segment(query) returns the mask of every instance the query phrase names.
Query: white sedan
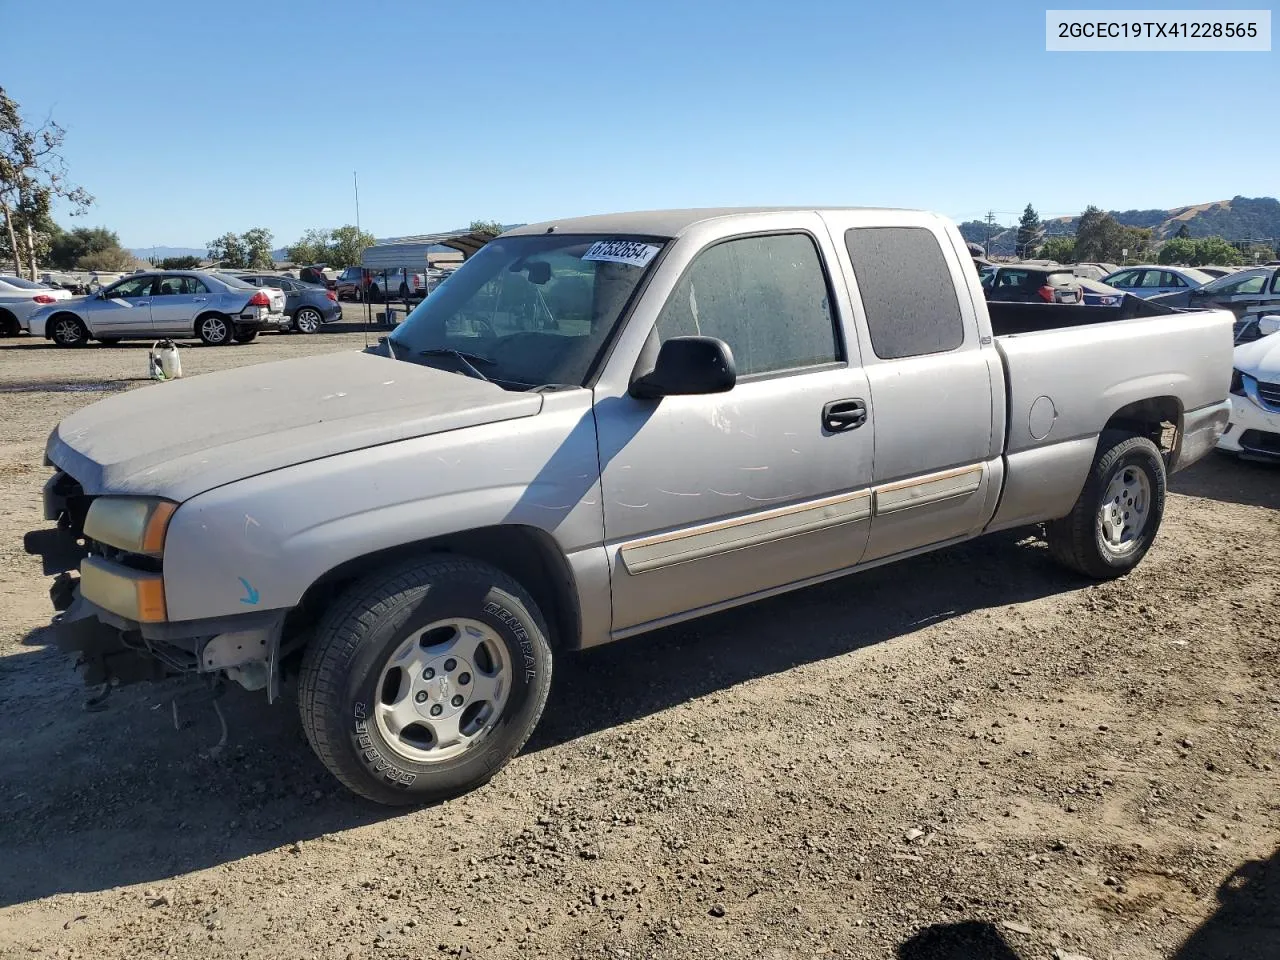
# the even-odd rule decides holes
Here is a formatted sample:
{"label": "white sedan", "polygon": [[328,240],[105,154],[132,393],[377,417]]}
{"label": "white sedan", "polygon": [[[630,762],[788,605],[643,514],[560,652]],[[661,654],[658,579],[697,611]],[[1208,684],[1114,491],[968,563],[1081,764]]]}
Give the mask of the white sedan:
{"label": "white sedan", "polygon": [[69,291],[52,287],[16,276],[0,275],[0,336],[16,336],[22,332],[29,332],[29,317],[35,310],[61,300],[70,299],[72,295]]}
{"label": "white sedan", "polygon": [[1260,339],[1238,345],[1234,351],[1232,380],[1230,388],[1232,411],[1228,427],[1218,442],[1218,448],[1247,459],[1280,462],[1280,316],[1269,315],[1259,319]]}

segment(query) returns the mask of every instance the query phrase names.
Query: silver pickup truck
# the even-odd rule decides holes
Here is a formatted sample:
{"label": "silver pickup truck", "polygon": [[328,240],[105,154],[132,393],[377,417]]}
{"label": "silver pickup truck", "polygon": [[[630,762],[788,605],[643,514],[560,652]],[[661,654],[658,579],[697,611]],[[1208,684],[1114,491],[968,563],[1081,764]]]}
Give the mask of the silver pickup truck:
{"label": "silver pickup truck", "polygon": [[1121,311],[1050,304],[987,304],[963,239],[948,221],[924,212],[861,209],[666,210],[521,226],[485,246],[374,348],[251,366],[131,391],[69,415],[48,439],[44,515],[57,526],[26,537],[52,576],[56,642],[80,657],[90,684],[201,674],[278,697],[283,679],[296,675],[302,723],[314,750],[337,778],[362,796],[391,805],[440,798],[485,782],[522,747],[544,710],[555,655],[633,635],[1003,529],[1042,524],[1054,557],[1088,578],[1115,578],[1136,566],[1157,536],[1169,474],[1211,450],[1229,417],[1233,315],[1132,305]]}

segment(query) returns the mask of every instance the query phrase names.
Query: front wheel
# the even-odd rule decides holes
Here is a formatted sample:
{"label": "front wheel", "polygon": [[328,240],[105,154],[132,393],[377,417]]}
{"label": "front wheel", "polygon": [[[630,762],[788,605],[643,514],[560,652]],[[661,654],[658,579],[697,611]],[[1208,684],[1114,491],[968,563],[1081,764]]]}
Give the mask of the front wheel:
{"label": "front wheel", "polygon": [[89,341],[89,333],[82,321],[73,315],[63,314],[52,318],[50,336],[54,343],[62,347],[75,347],[84,346]]}
{"label": "front wheel", "polygon": [[1113,579],[1129,572],[1140,562],[1153,543],[1162,519],[1167,489],[1167,477],[1163,457],[1154,442],[1147,438],[1116,433],[1104,433],[1099,444],[1099,450],[1079,498],[1068,516],[1047,524],[1047,538],[1052,555],[1062,565],[1095,579]]}
{"label": "front wheel", "polygon": [[551,655],[544,618],[527,591],[501,571],[475,560],[443,558],[412,561],[371,574],[349,588],[324,617],[302,660],[299,701],[302,724],[313,749],[331,773],[355,793],[382,804],[403,805],[445,799],[483,784],[511,759],[525,743],[543,713],[551,678]]}
{"label": "front wheel", "polygon": [[208,314],[197,321],[196,330],[198,337],[205,345],[214,346],[226,345],[232,342],[234,338],[234,329],[230,320],[225,316],[218,314]]}

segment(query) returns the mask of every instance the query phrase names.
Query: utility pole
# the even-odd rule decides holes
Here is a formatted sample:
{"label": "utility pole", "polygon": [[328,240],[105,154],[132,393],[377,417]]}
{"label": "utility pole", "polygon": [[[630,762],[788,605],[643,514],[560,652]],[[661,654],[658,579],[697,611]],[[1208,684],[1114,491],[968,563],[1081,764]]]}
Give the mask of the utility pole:
{"label": "utility pole", "polygon": [[994,212],[989,210],[985,219],[987,225],[986,236],[986,241],[984,245],[987,258],[990,258],[991,254],[990,243],[991,245],[992,229],[996,224]]}

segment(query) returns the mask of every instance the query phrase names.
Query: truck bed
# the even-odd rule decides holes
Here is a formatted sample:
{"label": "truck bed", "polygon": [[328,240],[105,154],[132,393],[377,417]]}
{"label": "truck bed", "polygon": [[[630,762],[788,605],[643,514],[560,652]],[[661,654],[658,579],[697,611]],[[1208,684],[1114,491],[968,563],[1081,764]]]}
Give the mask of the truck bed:
{"label": "truck bed", "polygon": [[1039,332],[1047,330],[1174,314],[1185,312],[1126,294],[1120,307],[1110,307],[1061,304],[988,301],[987,306],[994,335],[1001,336]]}

